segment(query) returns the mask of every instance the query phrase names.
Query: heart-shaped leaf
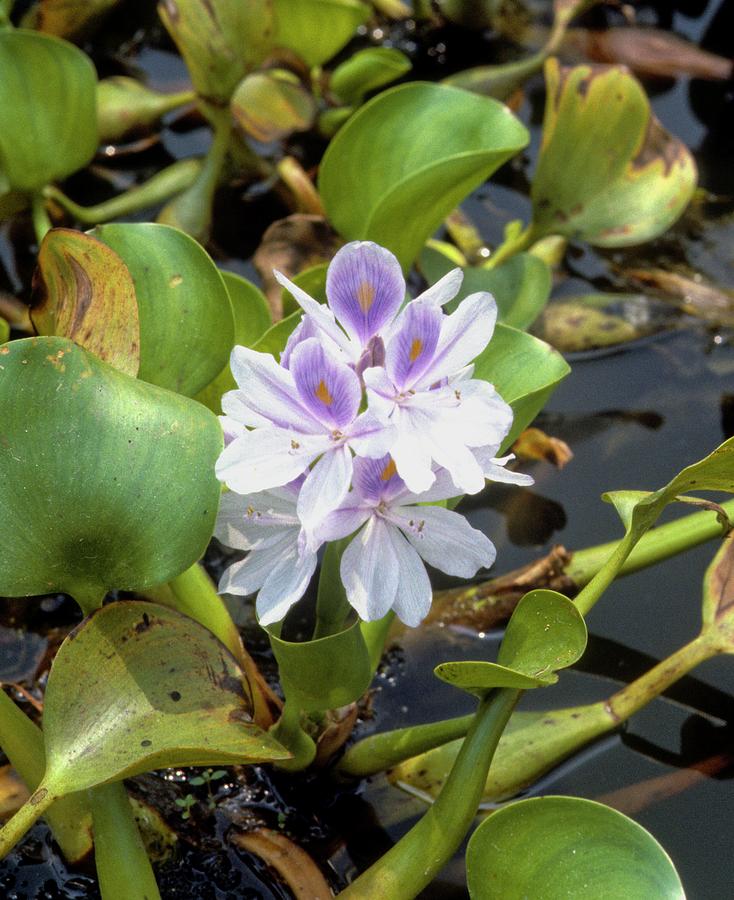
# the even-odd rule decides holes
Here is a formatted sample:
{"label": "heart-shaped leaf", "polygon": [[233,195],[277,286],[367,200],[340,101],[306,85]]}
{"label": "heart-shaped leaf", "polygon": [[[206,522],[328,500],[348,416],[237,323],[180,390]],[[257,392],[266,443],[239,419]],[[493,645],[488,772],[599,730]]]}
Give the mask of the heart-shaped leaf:
{"label": "heart-shaped leaf", "polygon": [[228,292],[220,273],[204,249],[184,232],[170,226],[152,223],[116,223],[96,227],[91,234],[110,247],[120,256],[132,274],[137,298],[140,327],[140,366],[138,378],[191,397],[209,384],[227,364],[234,338],[234,317]]}
{"label": "heart-shaped leaf", "polygon": [[292,49],[310,66],[318,66],[330,59],[354,36],[358,27],[366,21],[370,14],[370,6],[357,0],[273,0],[276,26],[275,42],[277,46]]}
{"label": "heart-shaped leaf", "polygon": [[560,382],[570,371],[570,367],[557,351],[539,339],[506,325],[498,324],[491,340],[475,363],[474,377],[483,379],[493,384],[503,399],[512,406],[514,415],[512,428],[503,446],[508,448],[519,433],[531,423]]}
{"label": "heart-shaped leaf", "polygon": [[667,133],[651,112],[643,87],[624,67],[585,65],[563,69],[553,57],[546,62],[547,99],[540,156],[532,185],[533,216],[532,231],[537,238],[551,233],[581,238],[596,246],[619,247],[642,243],[665,231],[681,215],[696,187],[696,166],[690,153],[682,142]]}
{"label": "heart-shaped leaf", "polygon": [[273,13],[272,0],[159,0],[158,9],[161,20],[176,44],[185,62],[197,93],[215,106],[227,105],[238,83],[268,55],[273,45]]}
{"label": "heart-shaped leaf", "polygon": [[268,142],[284,138],[295,132],[308,130],[313,123],[316,112],[315,100],[294,74],[286,70],[274,69],[265,72],[257,72],[246,76],[239,84],[233,95],[230,106],[234,118],[243,130],[259,141]]}
{"label": "heart-shaped leaf", "polygon": [[33,193],[55,180],[64,178],[87,164],[97,148],[96,102],[96,74],[90,60],[78,48],[56,37],[19,29],[0,31],[0,172],[12,189]]}
{"label": "heart-shaped leaf", "polygon": [[466,857],[468,887],[472,900],[518,900],[541,897],[545,900],[585,900],[590,897],[623,898],[630,900],[684,900],[685,896],[680,879],[668,855],[651,834],[631,819],[614,809],[587,799],[550,796],[521,800],[491,814],[477,829],[469,841]]}
{"label": "heart-shaped leaf", "polygon": [[409,59],[403,53],[391,47],[371,47],[357,52],[335,68],[330,77],[329,88],[343,103],[356,106],[362,102],[366,94],[390,83],[410,71],[412,65]]}
{"label": "heart-shaped leaf", "polygon": [[330,221],[346,239],[371,239],[391,249],[406,269],[414,262],[427,238],[458,203],[528,142],[528,132],[506,107],[495,101],[442,85],[416,82],[389,89],[365,104],[337,133],[326,152],[319,171],[319,190]]}
{"label": "heart-shaped leaf", "polygon": [[584,619],[569,598],[550,590],[535,590],[528,593],[521,599],[510,620],[499,652],[497,664],[480,661],[452,662],[439,665],[434,671],[438,677],[452,685],[481,697],[495,688],[515,688],[521,690],[549,685],[557,681],[556,671],[571,665],[581,657],[586,646],[587,634]]}
{"label": "heart-shaped leaf", "polygon": [[220,492],[213,467],[222,445],[221,429],[214,415],[196,402],[124,375],[65,338],[33,338],[10,342],[0,349],[0,418],[4,424],[0,453],[0,596],[26,596],[58,591],[69,593],[87,607],[95,605],[111,588],[140,589],[166,582],[193,564],[202,554],[212,533]]}
{"label": "heart-shaped leaf", "polygon": [[140,358],[140,334],[136,296],[132,276],[121,258],[108,246],[91,236],[74,230],[58,228],[48,232],[39,249],[38,266],[33,279],[33,303],[30,316],[38,334],[67,337],[87,349],[119,370],[134,377],[138,373]]}
{"label": "heart-shaped leaf", "polygon": [[[461,287],[456,297],[446,308],[450,313],[467,295],[481,291],[489,291],[493,296],[498,306],[498,321],[521,330],[528,329],[544,308],[550,294],[552,283],[550,268],[544,261],[529,253],[519,253],[496,268],[468,267],[463,269],[464,277]],[[420,267],[429,282],[433,283],[456,266],[454,262],[442,253],[431,247],[427,247],[420,256]]]}

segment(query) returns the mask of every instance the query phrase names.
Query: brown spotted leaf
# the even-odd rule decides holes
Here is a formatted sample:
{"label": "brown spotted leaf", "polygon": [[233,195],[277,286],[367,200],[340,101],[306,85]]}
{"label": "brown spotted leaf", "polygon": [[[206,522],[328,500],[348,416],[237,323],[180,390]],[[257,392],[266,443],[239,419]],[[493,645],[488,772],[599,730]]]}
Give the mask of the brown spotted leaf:
{"label": "brown spotted leaf", "polygon": [[137,376],[140,362],[140,333],[137,300],[132,276],[124,262],[116,252],[94,237],[71,229],[59,228],[49,231],[40,246],[37,268],[33,280],[32,322],[37,332],[42,335],[67,337],[127,375]]}
{"label": "brown spotted leaf", "polygon": [[597,246],[618,247],[642,243],[664,232],[682,214],[696,187],[696,166],[685,145],[666,131],[652,113],[643,88],[625,67],[583,65],[562,69],[556,59],[548,59],[545,69],[547,95],[541,151],[532,187],[533,215],[532,231],[536,239],[552,233],[582,239]]}
{"label": "brown spotted leaf", "polygon": [[730,651],[734,653],[734,531],[731,531],[725,539],[705,575],[703,589],[703,604],[702,613],[705,628],[714,628],[721,631],[730,647]]}

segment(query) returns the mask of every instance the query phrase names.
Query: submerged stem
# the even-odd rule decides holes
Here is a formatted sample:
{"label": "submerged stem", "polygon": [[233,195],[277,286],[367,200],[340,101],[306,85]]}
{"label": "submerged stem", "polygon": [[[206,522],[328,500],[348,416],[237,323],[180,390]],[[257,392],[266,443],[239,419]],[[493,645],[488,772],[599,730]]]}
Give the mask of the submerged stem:
{"label": "submerged stem", "polygon": [[429,884],[454,853],[466,834],[476,814],[492,759],[501,735],[522,692],[510,689],[500,689],[481,700],[463,744],[439,797],[419,821],[407,834],[342,893],[344,899],[385,897],[391,900],[410,900]]}

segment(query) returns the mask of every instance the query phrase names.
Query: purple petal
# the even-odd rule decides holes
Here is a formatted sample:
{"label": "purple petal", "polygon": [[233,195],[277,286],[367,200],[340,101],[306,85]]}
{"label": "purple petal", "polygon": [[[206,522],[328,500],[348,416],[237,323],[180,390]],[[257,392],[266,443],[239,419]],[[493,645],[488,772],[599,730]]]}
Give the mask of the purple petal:
{"label": "purple petal", "polygon": [[330,357],[316,339],[308,339],[299,344],[293,351],[290,360],[290,368],[299,397],[312,416],[329,429],[341,430],[353,422],[358,413],[361,397],[361,388],[358,376],[349,366]]}
{"label": "purple petal", "polygon": [[470,295],[461,302],[455,312],[443,319],[440,336],[431,365],[425,370],[417,387],[428,387],[446,377],[452,376],[473,361],[484,349],[491,339],[497,316],[496,303],[490,294],[484,292]]}
{"label": "purple petal", "polygon": [[441,571],[454,576],[464,578],[472,578],[481,567],[488,568],[493,564],[496,554],[494,546],[484,534],[471,526],[462,515],[441,507],[430,506],[412,507],[406,506],[391,510],[390,521],[397,525],[424,560]]}
{"label": "purple petal", "polygon": [[394,461],[388,454],[379,459],[372,459],[357,457],[354,462],[354,468],[352,480],[354,490],[360,498],[374,505],[379,504],[382,500],[387,501],[405,490],[405,486],[399,475]]}
{"label": "purple petal", "polygon": [[342,556],[340,572],[349,602],[364,621],[371,621],[382,618],[392,606],[397,592],[399,576],[397,562],[390,535],[391,526],[374,515],[365,526],[350,543]]}
{"label": "purple petal", "polygon": [[394,527],[387,526],[397,564],[399,585],[392,608],[400,619],[408,626],[417,627],[431,609],[432,593],[429,579],[419,555],[408,543],[401,533]]}
{"label": "purple petal", "polygon": [[294,348],[306,339],[322,336],[322,332],[312,318],[308,315],[304,315],[301,320],[289,336],[284,349],[281,354],[280,365],[284,368],[288,369],[290,364],[290,358]]}
{"label": "purple petal", "polygon": [[333,512],[342,502],[347,495],[352,475],[352,456],[348,447],[341,445],[325,453],[308,474],[299,495],[297,509],[306,537],[308,545],[313,549],[313,533],[329,513]]}
{"label": "purple petal", "polygon": [[314,534],[317,540],[325,542],[335,541],[349,536],[357,531],[372,515],[372,508],[364,505],[349,506],[345,505],[351,501],[357,502],[357,498],[351,492],[345,500],[343,505],[326,516],[322,523],[315,530]]}
{"label": "purple petal", "polygon": [[330,264],[327,275],[326,289],[329,305],[349,335],[364,347],[374,335],[394,318],[405,296],[405,284],[399,263],[392,253],[376,244],[367,241],[349,243],[339,250]]}
{"label": "purple petal", "polygon": [[[230,365],[232,373],[239,386],[241,395],[235,398],[243,409],[247,409],[276,426],[312,432],[321,431],[320,422],[312,416],[298,399],[294,379],[290,372],[280,366],[270,354],[257,352],[237,345],[232,351]],[[225,408],[226,414],[233,415],[229,408]],[[229,392],[225,398],[236,392]]]}
{"label": "purple petal", "polygon": [[404,310],[398,327],[391,337],[386,349],[386,357],[385,368],[396,387],[401,391],[409,389],[417,382],[432,363],[445,317],[440,308],[419,302],[413,300]]}
{"label": "purple petal", "polygon": [[372,458],[380,458],[390,451],[397,437],[397,432],[394,425],[377,416],[372,410],[368,409],[358,417],[347,432],[348,444],[357,455]]}

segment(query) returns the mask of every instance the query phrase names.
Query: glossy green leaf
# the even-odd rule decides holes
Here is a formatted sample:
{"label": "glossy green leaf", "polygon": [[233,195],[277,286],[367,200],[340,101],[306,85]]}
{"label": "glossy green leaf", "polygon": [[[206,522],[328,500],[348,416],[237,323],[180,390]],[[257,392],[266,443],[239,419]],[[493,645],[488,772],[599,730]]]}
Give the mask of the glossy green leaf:
{"label": "glossy green leaf", "polygon": [[138,373],[140,360],[140,332],[135,288],[131,274],[123,261],[112,249],[92,236],[74,230],[58,228],[48,232],[39,248],[38,267],[33,278],[33,301],[30,316],[38,334],[68,337],[122,372],[134,377]]}
{"label": "glossy green leaf", "polygon": [[412,67],[410,60],[399,50],[389,47],[372,47],[359,51],[335,68],[330,77],[329,88],[343,103],[350,105],[358,105],[362,103],[366,94],[388,84],[409,72]]}
{"label": "glossy green leaf", "polygon": [[3,423],[3,440],[0,449],[0,596],[27,596],[59,591],[71,594],[86,606],[95,605],[110,588],[141,589],[168,581],[199,559],[212,533],[220,492],[213,466],[222,446],[221,430],[215,416],[198,403],[122,374],[65,338],[32,338],[11,342],[0,349],[0,417]]}
{"label": "glossy green leaf", "polygon": [[313,97],[296,76],[286,70],[273,69],[265,72],[257,72],[246,76],[239,84],[232,97],[230,107],[233,117],[242,129],[257,140],[267,142],[283,139],[293,133],[308,130],[313,123],[316,113],[316,104]]}
{"label": "glossy green leaf", "polygon": [[[224,271],[220,271],[231,301],[234,315],[234,338],[233,345],[252,347],[271,326],[270,310],[264,294],[251,282],[235,273]],[[221,414],[221,398],[224,393],[237,387],[230,370],[229,361],[226,366],[212,382],[196,395],[196,399],[207,406],[217,414]]]}
{"label": "glossy green leaf", "polygon": [[12,188],[33,193],[52,181],[64,178],[87,164],[93,156],[97,146],[96,103],[96,74],[90,60],[79,49],[59,38],[23,30],[0,31],[0,171]]}
{"label": "glossy green leaf", "polygon": [[370,14],[370,6],[357,0],[273,0],[276,25],[275,43],[280,47],[291,49],[310,66],[318,66],[330,59],[354,36],[358,27],[365,22]]}
{"label": "glossy green leaf", "polygon": [[642,243],[665,231],[682,214],[696,187],[696,168],[692,156],[683,143],[666,132],[651,112],[643,87],[623,66],[562,68],[554,58],[546,63],[547,98],[541,152],[532,185],[533,217],[532,227],[535,238],[549,234],[579,237],[597,246],[618,247]]}
{"label": "glossy green leaf", "polygon": [[[518,253],[496,268],[464,267],[464,280],[455,300],[445,307],[450,312],[469,294],[481,291],[488,291],[493,295],[498,307],[498,321],[522,330],[529,328],[544,308],[550,295],[552,281],[550,268],[540,259],[528,253]],[[428,247],[421,254],[419,267],[429,282],[433,283],[456,266],[454,262],[436,249]]]}
{"label": "glossy green leaf", "polygon": [[498,324],[489,345],[476,360],[474,377],[481,378],[492,383],[504,400],[512,406],[514,414],[513,426],[503,446],[508,448],[519,433],[531,423],[562,379],[570,373],[570,367],[558,352],[540,340],[506,325]]}
{"label": "glossy green leaf", "polygon": [[468,887],[472,900],[523,900],[528,897],[549,900],[588,900],[592,898],[621,898],[628,900],[684,900],[685,896],[680,879],[668,855],[651,834],[631,819],[610,807],[587,799],[551,796],[531,798],[514,803],[491,814],[477,829],[469,841],[466,857]]}
{"label": "glossy green leaf", "polygon": [[100,141],[116,141],[154,124],[166,113],[192,100],[194,95],[190,92],[164,93],[153,90],[134,78],[123,76],[114,76],[101,80],[97,87],[97,116]]}
{"label": "glossy green leaf", "polygon": [[372,676],[369,653],[358,621],[345,630],[319,639],[301,642],[284,641],[269,630],[270,642],[278,665],[280,681],[287,701],[305,712],[337,708],[348,704],[362,696],[369,686]]}
{"label": "glossy green leaf", "polygon": [[138,303],[140,327],[140,379],[191,397],[209,384],[227,364],[234,337],[234,318],[230,298],[220,273],[204,249],[188,235],[170,226],[152,223],[125,223],[98,226],[92,234],[119,254],[132,274]]}
{"label": "glossy green leaf", "polygon": [[196,91],[201,97],[217,106],[227,105],[237,85],[246,74],[262,62],[272,49],[274,20],[271,0],[159,0],[158,9],[162,21],[178,48],[186,64]]}
{"label": "glossy green leaf", "polygon": [[528,132],[506,107],[498,102],[442,85],[415,82],[386,90],[365,104],[337,133],[326,152],[319,171],[319,190],[331,223],[347,239],[371,239],[391,249],[406,269],[413,263],[425,242],[455,206],[528,142]]}
{"label": "glossy green leaf", "polygon": [[456,687],[482,697],[495,688],[515,688],[521,690],[549,685],[557,681],[556,671],[571,665],[581,657],[585,648],[587,636],[584,619],[569,598],[550,590],[533,590],[523,597],[512,615],[500,648],[497,664],[480,661],[455,662],[440,664],[434,671],[439,678]]}

